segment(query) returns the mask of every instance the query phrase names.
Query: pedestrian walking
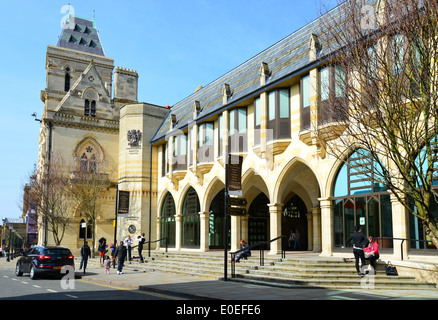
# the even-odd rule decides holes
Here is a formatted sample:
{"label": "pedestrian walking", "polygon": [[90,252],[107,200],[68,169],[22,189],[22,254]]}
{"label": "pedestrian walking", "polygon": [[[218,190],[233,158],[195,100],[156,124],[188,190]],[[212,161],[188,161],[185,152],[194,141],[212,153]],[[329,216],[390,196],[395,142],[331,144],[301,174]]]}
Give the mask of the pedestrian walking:
{"label": "pedestrian walking", "polygon": [[124,245],[124,241],[120,241],[120,243],[117,247],[115,251],[114,255],[117,259],[117,263],[118,265],[117,270],[117,274],[123,274],[122,270],[123,268],[124,262],[126,258],[127,254],[127,249]]}
{"label": "pedestrian walking", "polygon": [[128,261],[131,261],[131,252],[133,241],[133,240],[128,234],[128,236],[125,240],[125,244],[127,251]]}
{"label": "pedestrian walking", "polygon": [[365,262],[364,247],[368,245],[369,241],[367,237],[362,233],[361,232],[361,227],[359,226],[355,226],[355,232],[346,240],[346,244],[353,240],[353,252],[356,262],[356,268],[358,275],[362,276],[364,275],[359,268],[359,259],[361,262],[361,269],[365,264]]}
{"label": "pedestrian walking", "polygon": [[90,247],[89,247],[87,242],[85,241],[83,246],[82,246],[80,250],[81,260],[79,270],[81,270],[83,266],[83,272],[85,275],[85,271],[87,266],[88,258],[91,257],[91,252]]}
{"label": "pedestrian walking", "polygon": [[100,263],[101,267],[103,266],[106,252],[107,252],[106,248],[107,246],[106,242],[106,238],[103,237],[99,239],[98,244],[99,242],[98,249],[98,250],[100,254]]}
{"label": "pedestrian walking", "polygon": [[143,246],[145,242],[145,234],[143,233],[137,237],[138,245],[138,251],[140,262],[143,263],[144,261],[142,254]]}

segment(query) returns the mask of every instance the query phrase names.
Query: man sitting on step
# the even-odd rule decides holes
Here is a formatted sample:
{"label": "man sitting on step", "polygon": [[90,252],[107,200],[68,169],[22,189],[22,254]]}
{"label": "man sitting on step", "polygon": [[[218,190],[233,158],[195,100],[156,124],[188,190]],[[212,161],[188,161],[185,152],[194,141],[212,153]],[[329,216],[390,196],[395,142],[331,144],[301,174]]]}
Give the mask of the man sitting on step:
{"label": "man sitting on step", "polygon": [[250,251],[248,243],[247,243],[243,240],[240,241],[241,247],[241,249],[245,249],[243,251],[239,252],[235,260],[235,262],[240,262],[238,261],[242,258],[246,259],[251,256],[251,251]]}

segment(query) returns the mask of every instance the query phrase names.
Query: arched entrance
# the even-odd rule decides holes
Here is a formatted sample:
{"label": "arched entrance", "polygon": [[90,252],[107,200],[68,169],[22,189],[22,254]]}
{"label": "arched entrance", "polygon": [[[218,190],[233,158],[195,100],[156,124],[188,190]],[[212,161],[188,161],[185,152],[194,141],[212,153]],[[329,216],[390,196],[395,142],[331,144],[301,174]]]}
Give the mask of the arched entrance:
{"label": "arched entrance", "polygon": [[[224,215],[225,199],[224,188],[218,192],[212,201],[210,205],[209,212],[209,249],[224,249]],[[231,224],[228,220],[228,246],[230,246],[231,236]]]}
{"label": "arched entrance", "polygon": [[200,205],[197,193],[193,187],[190,187],[185,196],[182,209],[182,236],[181,243],[182,247],[189,248],[199,248],[200,244]]}
{"label": "arched entrance", "polygon": [[303,201],[299,196],[296,195],[291,198],[287,202],[283,209],[282,218],[282,234],[287,235],[289,241],[289,239],[291,234],[294,233],[295,240],[288,242],[287,250],[300,251],[307,250],[308,236],[308,224],[306,215],[307,213],[307,209]]}
{"label": "arched entrance", "polygon": [[261,241],[269,241],[269,210],[268,206],[269,202],[269,199],[262,191],[252,202],[249,208],[248,231],[248,241],[249,245],[251,245]]}
{"label": "arched entrance", "polygon": [[175,203],[173,197],[169,191],[165,197],[161,208],[160,225],[160,238],[167,238],[167,243],[168,247],[175,248],[175,231],[176,227],[175,220],[175,214],[176,212],[175,207]]}

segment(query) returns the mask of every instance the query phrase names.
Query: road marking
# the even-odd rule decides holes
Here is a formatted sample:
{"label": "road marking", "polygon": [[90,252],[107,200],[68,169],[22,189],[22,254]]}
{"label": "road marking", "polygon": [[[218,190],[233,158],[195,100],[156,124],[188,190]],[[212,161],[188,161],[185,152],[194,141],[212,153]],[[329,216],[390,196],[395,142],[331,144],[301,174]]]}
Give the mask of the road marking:
{"label": "road marking", "polygon": [[28,284],[28,282],[22,281],[23,284]]}
{"label": "road marking", "polygon": [[67,294],[65,295],[68,297],[72,297],[70,298],[78,299],[79,297],[73,295]]}
{"label": "road marking", "polygon": [[59,292],[51,289],[50,289],[45,289],[50,292],[56,293]]}
{"label": "road marking", "polygon": [[32,285],[34,286],[32,287],[41,288],[41,286],[36,285]]}

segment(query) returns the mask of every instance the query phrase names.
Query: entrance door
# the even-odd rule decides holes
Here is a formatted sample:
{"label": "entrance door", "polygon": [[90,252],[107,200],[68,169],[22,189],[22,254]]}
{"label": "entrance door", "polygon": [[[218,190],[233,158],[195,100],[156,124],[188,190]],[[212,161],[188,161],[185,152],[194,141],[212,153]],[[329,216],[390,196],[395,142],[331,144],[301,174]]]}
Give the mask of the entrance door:
{"label": "entrance door", "polygon": [[307,218],[306,216],[307,210],[305,205],[301,198],[295,195],[287,202],[283,209],[282,220],[282,234],[287,236],[288,240],[291,234],[295,233],[299,234],[298,238],[300,238],[295,242],[288,242],[286,250],[295,251],[303,251],[307,250],[308,235],[307,234]]}
{"label": "entrance door", "polygon": [[[224,231],[225,224],[224,215],[224,203],[225,197],[224,193],[225,189],[222,189],[215,197],[212,201],[210,206],[209,229],[209,249],[224,249],[225,236]],[[227,221],[228,237],[228,243],[227,247],[230,248],[231,236],[231,222],[229,217]]]}
{"label": "entrance door", "polygon": [[248,232],[248,244],[251,245],[263,241],[269,241],[269,207],[268,209],[269,199],[264,193],[260,193],[253,201],[249,209]]}

